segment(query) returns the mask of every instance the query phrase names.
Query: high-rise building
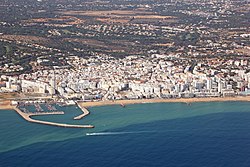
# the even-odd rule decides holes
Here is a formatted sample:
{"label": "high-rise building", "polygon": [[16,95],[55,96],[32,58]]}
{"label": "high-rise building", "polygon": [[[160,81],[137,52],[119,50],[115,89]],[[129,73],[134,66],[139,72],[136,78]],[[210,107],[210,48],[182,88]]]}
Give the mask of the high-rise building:
{"label": "high-rise building", "polygon": [[50,92],[52,96],[56,94],[56,85],[55,74],[53,70],[53,74],[50,82],[51,90]]}
{"label": "high-rise building", "polygon": [[7,83],[6,81],[6,87],[7,89],[11,89],[11,87],[12,81],[10,79]]}
{"label": "high-rise building", "polygon": [[222,87],[223,89],[222,81],[220,79],[218,82],[218,92],[221,93],[222,93]]}
{"label": "high-rise building", "polygon": [[213,89],[212,88],[212,79],[210,78],[207,79],[206,88],[209,90]]}

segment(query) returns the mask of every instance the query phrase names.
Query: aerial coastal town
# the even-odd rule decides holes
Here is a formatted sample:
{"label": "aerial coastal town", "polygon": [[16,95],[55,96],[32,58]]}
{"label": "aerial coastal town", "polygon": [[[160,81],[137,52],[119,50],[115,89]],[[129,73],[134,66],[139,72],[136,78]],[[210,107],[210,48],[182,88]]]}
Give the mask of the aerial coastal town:
{"label": "aerial coastal town", "polygon": [[71,69],[56,68],[53,70],[46,70],[38,71],[28,74],[22,74],[18,76],[1,76],[1,79],[7,81],[2,83],[1,92],[21,92],[26,95],[34,94],[42,97],[46,96],[51,97],[56,96],[68,100],[81,100],[85,101],[102,100],[146,99],[155,98],[181,98],[204,97],[221,97],[241,95],[250,95],[250,72],[247,71],[249,64],[248,60],[230,60],[207,59],[202,62],[193,62],[193,60],[181,58],[176,55],[170,55],[152,54],[151,57],[139,56],[129,56],[123,59],[115,59],[111,57],[100,55],[96,57],[86,58],[81,58],[74,56],[68,58],[67,63],[74,67]]}
{"label": "aerial coastal town", "polygon": [[[119,100],[142,99],[165,99],[188,98],[245,96],[250,95],[250,71],[249,66],[250,46],[249,1],[223,0],[198,0],[158,1],[153,4],[151,0],[139,1],[61,1],[49,2],[45,0],[41,0],[31,3],[21,1],[5,1],[0,5],[2,17],[0,19],[0,92],[2,96],[9,93],[16,94],[7,99],[15,100],[22,99],[53,99],[59,102]],[[26,5],[25,9],[20,10],[20,5]],[[12,10],[12,15],[8,14]]]}
{"label": "aerial coastal town", "polygon": [[250,167],[250,44],[250,0],[0,0],[0,147],[0,167],[53,167],[80,167],[84,166],[103,167],[152,167],[173,166],[212,167],[216,166],[235,167]]}

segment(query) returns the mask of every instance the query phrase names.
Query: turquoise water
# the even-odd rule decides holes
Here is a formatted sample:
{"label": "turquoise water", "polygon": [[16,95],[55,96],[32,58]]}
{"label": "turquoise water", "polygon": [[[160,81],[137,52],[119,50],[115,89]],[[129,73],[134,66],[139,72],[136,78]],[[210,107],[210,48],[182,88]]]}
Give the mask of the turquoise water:
{"label": "turquoise water", "polygon": [[36,116],[32,118],[37,119],[62,123],[83,124],[90,124],[95,125],[95,129],[77,129],[63,128],[37,124],[27,122],[20,117],[15,111],[0,111],[0,166],[250,166],[250,102],[213,102],[211,103],[194,103],[190,106],[183,103],[171,103],[143,104],[127,105],[124,109],[120,106],[105,106],[88,108],[92,113],[87,117],[81,120],[73,120],[73,117],[82,113],[76,106],[64,107],[58,108],[66,113],[64,115]]}

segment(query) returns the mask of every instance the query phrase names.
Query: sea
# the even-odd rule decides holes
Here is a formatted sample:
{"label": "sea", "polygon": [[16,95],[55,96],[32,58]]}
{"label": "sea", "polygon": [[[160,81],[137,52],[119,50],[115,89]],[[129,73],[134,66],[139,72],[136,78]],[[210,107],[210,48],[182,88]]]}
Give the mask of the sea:
{"label": "sea", "polygon": [[78,129],[57,127],[27,122],[13,110],[0,110],[0,166],[5,167],[121,167],[250,167],[250,102],[202,102],[189,105],[182,103],[163,103],[141,104],[126,105],[123,109],[120,105],[92,107],[88,108],[92,114],[80,120],[73,120],[74,117],[82,113],[78,107],[74,106],[61,107],[57,105],[57,109],[66,113],[64,115],[35,116],[34,119],[50,121],[61,123],[80,124],[90,124],[96,127],[93,129]]}

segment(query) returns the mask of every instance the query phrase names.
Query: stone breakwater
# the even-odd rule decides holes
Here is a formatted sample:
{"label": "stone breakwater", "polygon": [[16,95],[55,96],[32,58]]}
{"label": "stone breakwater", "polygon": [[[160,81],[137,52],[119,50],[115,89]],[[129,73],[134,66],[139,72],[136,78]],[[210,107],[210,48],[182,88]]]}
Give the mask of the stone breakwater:
{"label": "stone breakwater", "polygon": [[78,107],[80,108],[83,113],[84,114],[82,114],[73,118],[76,120],[79,120],[90,114],[90,112],[84,107],[77,103]]}
{"label": "stone breakwater", "polygon": [[42,124],[54,126],[69,128],[94,128],[94,126],[92,125],[77,125],[69,124],[57,123],[45,121],[36,120],[31,118],[31,116],[46,115],[53,115],[64,114],[64,113],[59,111],[59,112],[43,113],[26,113],[22,112],[19,108],[16,107],[14,108],[17,113],[27,121],[29,122]]}

